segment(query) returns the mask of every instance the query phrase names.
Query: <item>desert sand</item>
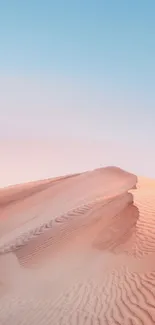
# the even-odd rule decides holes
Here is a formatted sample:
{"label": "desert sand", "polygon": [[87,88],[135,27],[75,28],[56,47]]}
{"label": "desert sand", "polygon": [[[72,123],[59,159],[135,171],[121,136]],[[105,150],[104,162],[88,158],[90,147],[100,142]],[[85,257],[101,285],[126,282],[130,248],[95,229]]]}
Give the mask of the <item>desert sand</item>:
{"label": "desert sand", "polygon": [[0,190],[0,325],[24,325],[28,324],[39,325],[120,325],[150,325],[155,324],[155,180],[139,177],[115,167],[107,167],[79,174],[66,176],[48,180],[29,183]]}

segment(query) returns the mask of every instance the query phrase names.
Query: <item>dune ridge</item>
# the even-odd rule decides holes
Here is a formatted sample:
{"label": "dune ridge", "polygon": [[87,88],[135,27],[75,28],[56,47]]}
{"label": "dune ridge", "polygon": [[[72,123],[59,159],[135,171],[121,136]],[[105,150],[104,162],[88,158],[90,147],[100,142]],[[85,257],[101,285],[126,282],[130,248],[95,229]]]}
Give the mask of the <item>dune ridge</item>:
{"label": "dune ridge", "polygon": [[[20,202],[3,207],[0,216],[0,224],[5,233],[1,238],[2,245],[5,238],[7,243],[17,244],[17,239],[22,229],[27,227],[26,238],[34,228],[37,232],[22,245],[22,237],[18,245],[12,246],[10,252],[0,254],[0,323],[7,325],[11,323],[15,325],[23,325],[31,323],[39,325],[45,324],[98,325],[146,325],[153,325],[155,321],[155,266],[154,262],[155,254],[155,182],[143,178],[139,178],[118,168],[109,167],[82,174],[51,187],[40,193],[36,193],[33,197],[26,198],[24,203]],[[42,214],[33,219],[33,215],[38,208]],[[11,226],[7,228],[7,219],[12,218]],[[24,219],[24,224],[18,219],[23,215]],[[8,218],[4,219],[4,212],[8,212]],[[33,212],[30,208],[35,204]],[[28,215],[22,214],[23,209]]]}
{"label": "dune ridge", "polygon": [[[77,186],[78,178],[77,176],[82,177],[80,180],[80,187],[85,186],[86,181],[88,183],[87,187],[96,185],[96,180],[98,183],[99,178],[103,178],[103,181],[107,181],[108,175],[110,171],[110,176],[117,177],[117,173],[120,176],[125,175],[130,180],[126,183],[126,187],[120,188],[118,194],[117,192],[118,188],[114,188],[115,193],[110,193],[112,201],[112,196],[118,195],[118,196],[125,192],[126,189],[130,189],[130,185],[131,187],[135,186],[137,180],[135,176],[128,173],[116,167],[107,167],[103,169],[98,169],[93,172],[84,173],[81,175],[72,175],[68,177],[58,178],[50,181],[50,180],[37,184],[26,184],[26,189],[21,188],[17,187],[17,192],[16,190],[11,201],[10,195],[0,199],[1,210],[4,206],[12,204],[15,200],[17,204],[17,202],[38,194],[38,192],[47,190],[57,184],[61,183],[65,180],[71,177],[74,183],[74,186]],[[38,217],[36,220],[36,224],[40,223],[39,226],[34,225],[34,218],[33,223],[30,227],[30,221],[28,224],[28,228],[25,233],[26,228],[25,224],[17,228],[14,233],[10,234],[9,232],[9,239],[13,234],[13,238],[8,244],[8,236],[3,236],[0,240],[0,253],[4,252],[4,253],[15,249],[22,245],[33,238],[35,236],[41,233],[50,227],[52,227],[53,221],[62,215],[59,213],[56,215],[53,214],[53,218],[48,220],[47,222],[41,221],[39,223]],[[85,208],[88,205],[92,206],[97,203],[98,200],[107,201],[103,197],[104,193],[100,184],[99,190],[92,195],[85,199],[87,203],[83,203],[83,195],[81,204],[79,206],[79,200],[75,208],[71,209],[67,208],[66,213],[69,215],[72,211]],[[65,214],[63,212],[62,216]]]}
{"label": "dune ridge", "polygon": [[79,174],[74,174],[76,175],[71,175],[54,178],[41,181],[29,182],[25,184],[21,185],[20,184],[15,186],[10,186],[6,188],[2,189],[0,189],[0,206],[1,208],[9,205],[19,201],[27,198],[38,193],[39,192],[43,191],[49,187],[57,182],[64,180],[70,177],[75,177]]}

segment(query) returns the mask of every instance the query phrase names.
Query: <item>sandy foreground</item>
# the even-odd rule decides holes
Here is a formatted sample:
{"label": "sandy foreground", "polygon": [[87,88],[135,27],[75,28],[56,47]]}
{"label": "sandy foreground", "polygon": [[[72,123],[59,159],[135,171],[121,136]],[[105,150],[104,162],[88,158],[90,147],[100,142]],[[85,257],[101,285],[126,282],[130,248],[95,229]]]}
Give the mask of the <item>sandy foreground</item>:
{"label": "sandy foreground", "polygon": [[155,181],[143,178],[139,178],[116,167],[107,167],[84,173],[16,186],[0,190],[0,325],[84,325],[119,325],[149,325],[155,324]]}

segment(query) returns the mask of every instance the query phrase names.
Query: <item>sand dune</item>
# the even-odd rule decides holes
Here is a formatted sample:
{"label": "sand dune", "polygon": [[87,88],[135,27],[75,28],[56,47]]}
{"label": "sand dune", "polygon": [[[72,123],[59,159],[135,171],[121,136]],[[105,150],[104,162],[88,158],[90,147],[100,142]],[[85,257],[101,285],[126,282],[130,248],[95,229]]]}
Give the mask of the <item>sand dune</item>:
{"label": "sand dune", "polygon": [[155,181],[137,177],[116,167],[109,167],[58,179],[23,185],[9,189],[1,190],[0,197],[0,324],[8,325],[33,324],[89,325],[142,324],[155,324],[155,230]]}

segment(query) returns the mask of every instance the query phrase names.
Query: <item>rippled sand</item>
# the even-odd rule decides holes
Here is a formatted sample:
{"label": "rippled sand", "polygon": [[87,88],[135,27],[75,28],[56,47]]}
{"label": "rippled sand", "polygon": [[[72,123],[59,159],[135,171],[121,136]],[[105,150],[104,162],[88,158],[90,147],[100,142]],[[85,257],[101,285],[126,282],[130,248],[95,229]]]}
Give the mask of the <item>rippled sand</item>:
{"label": "rippled sand", "polygon": [[0,191],[0,324],[9,325],[31,324],[38,325],[60,325],[127,324],[155,324],[155,185],[155,181],[143,178],[139,178],[116,167],[108,167],[90,172],[34,183],[14,187]]}

